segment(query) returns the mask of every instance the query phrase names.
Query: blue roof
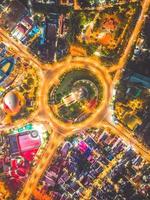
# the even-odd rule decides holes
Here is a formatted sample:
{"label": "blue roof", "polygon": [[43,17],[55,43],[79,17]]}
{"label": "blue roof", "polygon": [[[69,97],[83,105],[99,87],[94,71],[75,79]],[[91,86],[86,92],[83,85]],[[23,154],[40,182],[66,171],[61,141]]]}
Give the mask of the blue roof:
{"label": "blue roof", "polygon": [[[15,63],[15,59],[12,57],[7,57],[9,58],[4,58],[0,63],[0,74],[1,78],[0,79],[0,83],[4,81],[4,79],[6,79],[10,74],[13,70],[14,68]],[[7,63],[10,63],[10,65],[7,71],[5,72],[2,70],[3,68]]]}
{"label": "blue roof", "polygon": [[136,73],[134,73],[130,78],[129,80],[132,82],[141,84],[142,86],[146,88],[150,88],[150,78],[140,74]]}

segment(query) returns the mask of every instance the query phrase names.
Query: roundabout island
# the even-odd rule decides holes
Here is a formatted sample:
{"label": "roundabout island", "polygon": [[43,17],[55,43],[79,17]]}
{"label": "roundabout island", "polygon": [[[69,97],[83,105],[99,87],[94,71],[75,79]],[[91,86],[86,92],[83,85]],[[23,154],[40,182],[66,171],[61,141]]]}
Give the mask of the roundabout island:
{"label": "roundabout island", "polygon": [[102,83],[98,80],[96,76],[89,71],[90,70],[79,68],[73,68],[72,71],[66,72],[59,77],[59,83],[56,85],[52,86],[49,91],[48,98],[48,104],[51,110],[56,117],[62,121],[67,123],[69,122],[73,124],[82,122],[83,121],[87,119],[99,105],[102,99],[103,94],[103,90]]}

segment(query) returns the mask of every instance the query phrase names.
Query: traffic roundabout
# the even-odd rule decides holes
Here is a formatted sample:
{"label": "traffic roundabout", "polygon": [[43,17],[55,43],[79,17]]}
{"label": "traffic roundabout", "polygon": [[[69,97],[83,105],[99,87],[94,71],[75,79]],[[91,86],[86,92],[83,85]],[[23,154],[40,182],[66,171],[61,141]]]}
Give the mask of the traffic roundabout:
{"label": "traffic roundabout", "polygon": [[49,70],[46,72],[44,82],[41,91],[40,100],[40,104],[41,109],[40,113],[44,113],[44,115],[51,124],[54,129],[63,133],[76,129],[84,128],[92,124],[96,124],[104,117],[107,112],[108,103],[111,96],[110,83],[111,79],[105,68],[100,67],[100,62],[90,57],[69,57],[64,61],[60,63],[55,66],[53,71]]}

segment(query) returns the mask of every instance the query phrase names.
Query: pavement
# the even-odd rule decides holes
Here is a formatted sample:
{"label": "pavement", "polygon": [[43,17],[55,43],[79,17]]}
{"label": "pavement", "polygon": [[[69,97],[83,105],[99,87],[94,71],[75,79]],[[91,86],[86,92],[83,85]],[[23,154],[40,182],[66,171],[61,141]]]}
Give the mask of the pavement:
{"label": "pavement", "polygon": [[[49,140],[46,148],[41,157],[38,164],[32,171],[17,199],[20,200],[28,200],[31,196],[37,185],[39,180],[45,171],[47,167],[51,164],[53,159],[56,154],[57,149],[60,144],[64,141],[65,137],[72,135],[74,131],[91,125],[96,126],[101,122],[108,128],[112,129],[120,137],[124,139],[127,143],[131,144],[138,153],[147,160],[150,161],[150,156],[147,149],[138,141],[134,138],[130,131],[120,125],[115,126],[112,122],[106,121],[101,121],[106,117],[109,112],[109,103],[112,96],[112,91],[115,84],[120,78],[121,71],[124,67],[128,59],[133,46],[137,39],[140,32],[150,5],[150,0],[143,0],[142,11],[134,29],[124,53],[120,59],[118,65],[112,66],[108,69],[101,67],[101,66],[97,59],[90,57],[75,57],[73,58],[69,56],[63,61],[59,63],[49,64],[44,64],[39,61],[36,57],[29,53],[27,48],[22,44],[11,37],[5,31],[0,28],[0,41],[6,42],[8,46],[12,48],[17,55],[27,60],[32,64],[38,68],[36,69],[42,70],[43,84],[41,84],[41,88],[39,96],[39,109],[36,116],[34,118],[35,121],[46,123],[47,129],[49,125],[49,127],[53,129],[53,133]],[[53,114],[50,110],[47,104],[47,94],[48,90],[52,85],[57,83],[59,76],[67,70],[73,68],[73,66],[79,66],[83,67],[88,66],[91,71],[99,77],[103,84],[104,91],[103,100],[102,104],[98,108],[94,114],[82,123],[77,126],[70,124],[65,124],[59,120],[55,118]],[[115,78],[111,81],[110,74],[108,74],[112,72],[116,72]]]}

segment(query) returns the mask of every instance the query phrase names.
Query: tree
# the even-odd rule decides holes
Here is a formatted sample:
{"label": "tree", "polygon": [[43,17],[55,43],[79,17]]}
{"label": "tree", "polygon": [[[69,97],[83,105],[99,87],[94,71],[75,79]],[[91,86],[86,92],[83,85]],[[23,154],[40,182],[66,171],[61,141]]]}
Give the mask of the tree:
{"label": "tree", "polygon": [[78,2],[81,8],[91,7],[91,6],[95,5],[95,1],[93,0],[85,0],[87,1],[83,0],[78,0]]}

